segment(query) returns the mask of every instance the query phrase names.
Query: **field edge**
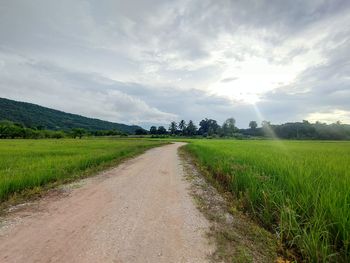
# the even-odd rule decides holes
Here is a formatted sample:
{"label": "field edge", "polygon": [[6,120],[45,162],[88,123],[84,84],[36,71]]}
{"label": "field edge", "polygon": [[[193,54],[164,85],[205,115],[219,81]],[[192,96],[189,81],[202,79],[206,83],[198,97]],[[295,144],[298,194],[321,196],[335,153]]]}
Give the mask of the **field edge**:
{"label": "field edge", "polygon": [[120,157],[119,156],[110,161],[105,161],[81,171],[74,172],[71,177],[63,178],[48,183],[43,185],[24,189],[24,190],[12,193],[4,200],[0,202],[0,216],[3,216],[12,207],[37,200],[44,197],[49,194],[53,190],[57,190],[59,187],[77,182],[85,178],[97,176],[99,173],[114,167],[118,166],[123,163],[140,155],[153,148],[161,147],[170,143],[166,142],[161,142],[160,140],[159,144],[151,145],[146,145],[142,148],[137,148],[132,152]]}
{"label": "field edge", "polygon": [[281,263],[290,261],[283,259],[281,247],[276,237],[264,228],[259,225],[248,216],[242,212],[237,207],[236,202],[232,194],[224,189],[211,175],[209,171],[200,165],[195,156],[188,151],[185,144],[179,150],[178,154],[181,160],[186,178],[190,183],[190,192],[196,204],[197,208],[201,211],[211,224],[210,232],[207,234],[210,241],[214,242],[217,248],[211,257],[212,262],[277,262]]}

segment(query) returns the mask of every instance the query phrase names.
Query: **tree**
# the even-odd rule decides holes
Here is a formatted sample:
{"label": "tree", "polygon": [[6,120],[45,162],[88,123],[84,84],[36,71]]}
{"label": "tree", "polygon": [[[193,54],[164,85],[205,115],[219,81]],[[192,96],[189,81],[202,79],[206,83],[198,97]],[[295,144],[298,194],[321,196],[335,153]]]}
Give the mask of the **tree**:
{"label": "tree", "polygon": [[199,127],[198,133],[202,135],[208,135],[210,132],[211,136],[213,134],[217,134],[217,131],[219,127],[216,120],[206,118],[199,123],[200,129]]}
{"label": "tree", "polygon": [[224,135],[229,136],[233,136],[233,135],[235,132],[236,128],[235,126],[235,122],[236,122],[234,118],[229,118],[223,123],[222,127],[222,131]]}
{"label": "tree", "polygon": [[85,129],[81,128],[73,128],[72,131],[72,137],[75,138],[79,137],[80,140],[86,132]]}
{"label": "tree", "polygon": [[147,135],[147,131],[142,128],[139,128],[135,130],[135,134],[138,135]]}
{"label": "tree", "polygon": [[155,126],[151,126],[150,129],[150,134],[155,135],[157,134],[157,127]]}
{"label": "tree", "polygon": [[268,121],[265,120],[261,122],[263,123],[261,124],[263,128],[269,128],[271,125],[272,124]]}
{"label": "tree", "polygon": [[65,136],[64,132],[62,131],[53,131],[50,136],[50,138],[59,139],[64,138]]}
{"label": "tree", "polygon": [[261,126],[262,126],[262,130],[265,136],[274,138],[276,135],[274,130],[270,122],[265,120],[263,120]]}
{"label": "tree", "polygon": [[250,129],[255,130],[257,127],[258,126],[256,121],[250,121],[249,124]]}
{"label": "tree", "polygon": [[197,128],[194,124],[192,120],[190,120],[188,124],[186,129],[186,133],[190,136],[192,136],[196,134],[197,132]]}
{"label": "tree", "polygon": [[219,137],[224,137],[224,134],[223,129],[220,125],[217,130],[217,135],[221,136]]}
{"label": "tree", "polygon": [[157,134],[162,135],[167,133],[167,132],[164,126],[159,126],[157,132]]}
{"label": "tree", "polygon": [[176,134],[177,130],[177,123],[174,121],[172,121],[169,127],[169,130],[172,135]]}
{"label": "tree", "polygon": [[24,129],[21,125],[7,121],[2,121],[0,124],[0,138],[12,138],[10,139],[18,138],[22,138],[24,135]]}
{"label": "tree", "polygon": [[213,127],[210,126],[207,133],[209,137],[210,136],[213,136],[215,133],[215,129],[214,131]]}
{"label": "tree", "polygon": [[181,120],[178,125],[178,127],[180,130],[182,135],[186,134],[185,133],[186,127],[186,122],[183,120]]}

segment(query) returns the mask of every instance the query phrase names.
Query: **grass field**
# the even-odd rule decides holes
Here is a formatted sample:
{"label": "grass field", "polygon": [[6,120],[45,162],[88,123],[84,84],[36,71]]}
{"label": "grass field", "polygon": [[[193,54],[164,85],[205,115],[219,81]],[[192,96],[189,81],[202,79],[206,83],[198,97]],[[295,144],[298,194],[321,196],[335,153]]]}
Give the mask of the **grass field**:
{"label": "grass field", "polygon": [[[215,180],[237,197],[239,207],[248,212],[264,226],[277,234],[281,241],[293,251],[297,251],[306,262],[350,262],[350,142],[244,140],[188,140],[187,150],[195,156],[199,164],[208,171]],[[60,183],[70,181],[117,163],[123,159],[136,155],[150,148],[166,142],[137,139],[84,139],[80,140],[67,139],[63,140],[0,140],[0,201],[4,201],[14,194],[30,189],[35,189],[56,182]]]}
{"label": "grass field", "polygon": [[266,227],[276,233],[286,246],[299,253],[306,262],[350,262],[350,142],[284,141],[265,141],[203,140],[194,140],[186,146],[188,151],[194,155],[201,166],[208,170],[213,178],[236,196],[240,208],[248,212]]}
{"label": "grass field", "polygon": [[14,193],[43,186],[53,182],[66,182],[84,176],[90,171],[96,171],[114,164],[123,159],[133,156],[142,152],[147,149],[162,144],[158,141],[140,140],[112,139],[85,139],[79,140],[69,139],[61,140],[0,140],[0,201],[4,201]]}

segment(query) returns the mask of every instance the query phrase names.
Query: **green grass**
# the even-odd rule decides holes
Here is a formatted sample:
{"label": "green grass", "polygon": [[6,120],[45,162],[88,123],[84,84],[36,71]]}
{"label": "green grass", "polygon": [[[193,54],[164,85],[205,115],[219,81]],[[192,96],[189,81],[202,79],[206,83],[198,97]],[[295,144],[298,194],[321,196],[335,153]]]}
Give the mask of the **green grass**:
{"label": "green grass", "polygon": [[88,171],[96,171],[100,169],[105,168],[122,160],[140,153],[147,149],[162,144],[162,142],[145,140],[109,139],[85,139],[79,140],[69,139],[61,140],[0,140],[0,201],[4,201],[9,198],[12,194],[42,186],[55,182],[64,182],[71,181],[86,175]]}
{"label": "green grass", "polygon": [[350,262],[350,142],[291,141],[246,141],[224,140],[194,140],[186,146],[187,150],[195,156],[199,164],[207,169],[215,179],[236,196],[242,209],[248,212],[267,228],[276,233],[282,242],[290,249],[298,252],[300,257],[307,262]]}

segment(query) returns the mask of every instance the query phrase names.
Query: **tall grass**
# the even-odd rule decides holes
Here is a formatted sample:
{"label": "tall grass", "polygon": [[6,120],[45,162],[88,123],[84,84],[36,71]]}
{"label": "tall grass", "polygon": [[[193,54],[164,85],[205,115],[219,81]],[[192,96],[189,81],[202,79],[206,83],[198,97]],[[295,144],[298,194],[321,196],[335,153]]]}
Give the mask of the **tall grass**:
{"label": "tall grass", "polygon": [[196,156],[199,163],[208,169],[215,178],[236,196],[243,208],[250,213],[266,227],[276,232],[279,237],[288,247],[298,251],[305,262],[350,262],[350,142],[283,141],[259,141],[197,140],[186,146],[189,152]]}
{"label": "tall grass", "polygon": [[0,140],[0,201],[4,201],[12,194],[23,190],[45,185],[52,182],[71,180],[80,176],[89,169],[94,169],[114,163],[126,158],[142,152],[147,149],[161,144],[160,142],[144,140],[108,139],[85,139],[79,140],[69,139],[61,140]]}

